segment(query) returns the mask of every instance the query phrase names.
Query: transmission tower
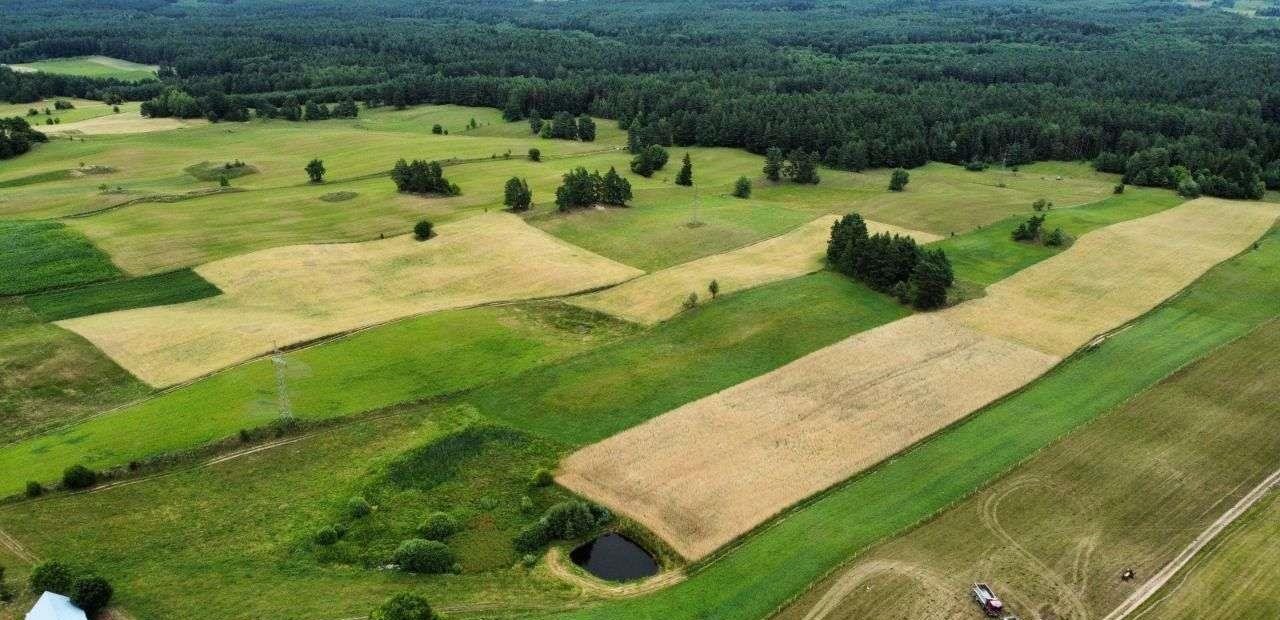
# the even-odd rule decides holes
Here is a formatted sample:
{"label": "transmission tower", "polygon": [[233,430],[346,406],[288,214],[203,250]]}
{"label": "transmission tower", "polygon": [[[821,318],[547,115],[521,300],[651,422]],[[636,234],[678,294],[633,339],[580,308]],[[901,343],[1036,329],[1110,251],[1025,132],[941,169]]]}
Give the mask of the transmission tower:
{"label": "transmission tower", "polygon": [[286,381],[286,372],[287,361],[277,345],[273,352],[272,360],[275,372],[278,406],[281,419],[287,421],[292,421],[293,417]]}

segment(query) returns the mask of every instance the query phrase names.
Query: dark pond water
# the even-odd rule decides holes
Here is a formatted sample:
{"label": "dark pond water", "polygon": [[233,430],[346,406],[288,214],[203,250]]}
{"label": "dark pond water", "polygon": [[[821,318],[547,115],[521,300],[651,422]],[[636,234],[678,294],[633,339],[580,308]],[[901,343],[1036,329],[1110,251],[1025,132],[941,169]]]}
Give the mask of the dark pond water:
{"label": "dark pond water", "polygon": [[604,580],[617,581],[628,581],[653,575],[658,572],[658,565],[653,556],[642,547],[625,536],[615,533],[607,533],[574,549],[570,554],[570,558],[574,563],[590,573]]}

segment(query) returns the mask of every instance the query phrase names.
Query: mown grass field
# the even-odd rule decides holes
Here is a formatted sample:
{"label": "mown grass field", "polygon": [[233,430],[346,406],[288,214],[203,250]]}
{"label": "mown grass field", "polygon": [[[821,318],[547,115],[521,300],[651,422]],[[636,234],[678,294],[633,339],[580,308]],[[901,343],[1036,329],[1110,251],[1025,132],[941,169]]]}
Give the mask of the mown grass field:
{"label": "mown grass field", "polygon": [[[1235,342],[1198,361],[1039,454],[1004,479],[921,528],[881,546],[823,582],[789,608],[782,618],[854,618],[886,613],[924,619],[960,617],[973,606],[963,592],[974,581],[991,582],[1015,614],[1041,616],[1102,618],[1175,556],[1224,511],[1280,465],[1280,436],[1271,431],[1280,412],[1280,362],[1273,353],[1280,344],[1280,322],[1271,321]],[[1187,617],[1264,618],[1266,581],[1237,574],[1235,585],[1220,584],[1214,598],[1201,600],[1206,614]],[[1259,555],[1253,569],[1259,577],[1278,566]],[[1127,582],[1119,578],[1124,569],[1134,570],[1138,579]],[[867,571],[865,567],[880,565],[893,570]],[[1174,617],[1152,609],[1152,618]],[[1280,610],[1280,602],[1271,601],[1270,612]]]}
{"label": "mown grass field", "polygon": [[1191,564],[1152,597],[1151,603],[1130,616],[1135,619],[1206,620],[1264,620],[1280,614],[1280,554],[1275,553],[1274,543],[1280,535],[1280,493],[1274,491],[1242,516],[1194,559]]}
{"label": "mown grass field", "polygon": [[26,63],[16,63],[8,66],[18,72],[42,72],[55,74],[118,79],[124,81],[139,81],[155,79],[158,67],[105,56],[95,55],[89,56],[50,59]]}
{"label": "mown grass field", "polygon": [[1108,411],[1186,365],[1278,316],[1275,298],[1280,291],[1280,230],[1272,230],[1255,251],[1250,251],[1211,270],[1184,293],[1117,334],[1100,347],[1068,361],[1022,391],[987,408],[958,425],[787,514],[715,558],[682,583],[652,595],[558,615],[567,618],[617,618],[688,617],[757,618],[767,616],[838,565],[877,542],[927,518],[958,501],[1071,430]]}
{"label": "mown grass field", "polygon": [[[112,105],[99,101],[75,98],[50,98],[24,104],[14,104],[0,103],[0,118],[19,116],[25,119],[38,130],[59,128],[61,124],[70,123],[116,114]],[[119,103],[120,115],[129,116],[138,116],[141,104],[136,102]],[[55,102],[59,99],[70,102],[75,108],[67,110],[56,109]],[[50,126],[46,124],[46,119],[58,119],[58,125]],[[28,116],[30,109],[35,109],[40,113],[35,116]],[[47,108],[48,114],[44,113]]]}

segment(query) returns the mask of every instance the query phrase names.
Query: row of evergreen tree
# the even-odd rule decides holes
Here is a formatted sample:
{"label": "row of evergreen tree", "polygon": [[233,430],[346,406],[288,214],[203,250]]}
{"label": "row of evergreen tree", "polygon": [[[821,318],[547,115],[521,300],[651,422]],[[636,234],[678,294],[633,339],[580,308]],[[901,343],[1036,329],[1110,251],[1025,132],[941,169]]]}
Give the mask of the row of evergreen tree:
{"label": "row of evergreen tree", "polygon": [[826,252],[827,263],[836,271],[860,280],[876,290],[893,295],[903,302],[920,309],[932,309],[946,305],[947,289],[953,284],[954,276],[949,260],[941,249],[923,249],[910,237],[885,233],[869,235],[865,221],[855,212],[843,217],[833,225]]}
{"label": "row of evergreen tree", "polygon": [[584,167],[579,167],[563,175],[563,183],[556,191],[556,203],[561,212],[596,205],[624,206],[632,197],[632,190],[629,182],[612,167],[603,176],[597,171],[588,172]]}

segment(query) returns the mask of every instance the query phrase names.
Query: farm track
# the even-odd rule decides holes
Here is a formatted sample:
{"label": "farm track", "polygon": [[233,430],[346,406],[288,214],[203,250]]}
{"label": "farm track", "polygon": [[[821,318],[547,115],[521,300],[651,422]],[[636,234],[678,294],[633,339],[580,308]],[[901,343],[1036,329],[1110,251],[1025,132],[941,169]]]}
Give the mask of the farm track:
{"label": "farm track", "polygon": [[1102,620],[1122,620],[1127,618],[1197,556],[1202,549],[1211,542],[1239,517],[1260,500],[1274,487],[1280,484],[1280,470],[1276,470],[1263,480],[1202,532],[1170,562],[1120,604],[1116,609],[1106,616]]}

